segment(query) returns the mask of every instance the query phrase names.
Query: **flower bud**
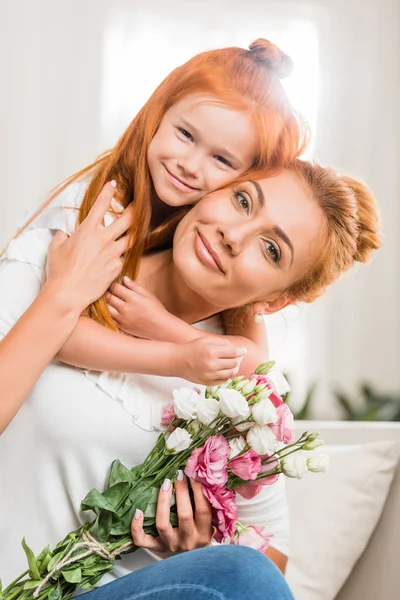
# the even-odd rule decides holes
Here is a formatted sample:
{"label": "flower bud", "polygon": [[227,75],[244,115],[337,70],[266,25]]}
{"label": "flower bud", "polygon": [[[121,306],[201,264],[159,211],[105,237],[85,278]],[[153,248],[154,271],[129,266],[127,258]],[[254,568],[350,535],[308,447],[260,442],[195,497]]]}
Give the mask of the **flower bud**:
{"label": "flower bud", "polygon": [[307,466],[309,471],[317,473],[318,472],[326,472],[329,468],[332,457],[326,454],[317,454],[307,460]]}
{"label": "flower bud", "polygon": [[281,464],[282,470],[285,475],[290,478],[295,478],[300,479],[307,473],[308,469],[308,465],[306,460],[304,456],[301,452],[296,452],[285,457],[281,459]]}
{"label": "flower bud", "polygon": [[241,393],[246,396],[253,392],[256,386],[256,381],[252,380],[248,380],[248,382],[243,387],[241,390]]}
{"label": "flower bud", "polygon": [[259,365],[255,371],[253,372],[256,374],[260,374],[258,375],[264,374],[264,375],[268,374],[275,364],[275,361],[268,361],[270,362],[265,362]]}
{"label": "flower bud", "polygon": [[315,439],[315,440],[305,443],[302,448],[303,450],[307,450],[308,451],[313,450],[323,445],[324,445],[324,441],[322,440]]}

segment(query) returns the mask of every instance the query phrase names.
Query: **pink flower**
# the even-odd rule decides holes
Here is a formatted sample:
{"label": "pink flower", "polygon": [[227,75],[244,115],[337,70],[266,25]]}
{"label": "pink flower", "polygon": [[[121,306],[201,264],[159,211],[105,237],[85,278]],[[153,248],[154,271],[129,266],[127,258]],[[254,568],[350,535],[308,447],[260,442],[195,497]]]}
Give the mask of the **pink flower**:
{"label": "pink flower", "polygon": [[217,542],[222,542],[228,537],[233,537],[236,530],[236,522],[238,518],[238,512],[236,504],[236,495],[233,490],[219,486],[202,486],[203,493],[213,507],[213,523],[217,530],[215,536],[214,536]]}
{"label": "pink flower", "polygon": [[188,477],[196,479],[204,484],[218,486],[222,486],[227,482],[228,478],[227,464],[230,453],[230,448],[226,439],[222,436],[211,436],[205,443],[203,447],[194,450],[188,460],[185,472]]}
{"label": "pink flower", "polygon": [[265,389],[272,390],[271,395],[270,393],[269,398],[276,408],[277,408],[283,404],[285,404],[278,392],[277,392],[273,383],[266,375],[252,374],[250,378],[256,380],[257,385],[263,384],[267,384]]}
{"label": "pink flower", "polygon": [[[236,492],[240,494],[243,498],[248,499],[252,499],[262,491],[263,486],[275,484],[279,477],[279,473],[275,473],[277,474],[272,474],[240,486],[236,488]],[[279,465],[279,461],[275,458],[265,465],[262,465],[259,474],[268,472],[273,470]],[[269,457],[264,457],[265,459]]]}
{"label": "pink flower", "polygon": [[161,426],[164,428],[168,429],[168,428],[175,416],[174,407],[174,402],[170,402],[164,406],[161,418]]}
{"label": "pink flower", "polygon": [[260,551],[263,552],[267,549],[274,534],[270,534],[262,527],[252,525],[248,527],[238,526],[238,530],[231,542],[231,544],[247,546]]}
{"label": "pink flower", "polygon": [[276,407],[278,418],[275,423],[269,425],[275,436],[278,441],[288,445],[292,441],[293,437],[294,421],[293,416],[288,406],[284,403],[280,404],[282,405]]}
{"label": "pink flower", "polygon": [[261,467],[261,460],[258,454],[254,450],[250,449],[242,454],[238,456],[233,458],[229,463],[229,467],[232,472],[239,477],[244,480],[254,480],[257,476],[260,471]]}

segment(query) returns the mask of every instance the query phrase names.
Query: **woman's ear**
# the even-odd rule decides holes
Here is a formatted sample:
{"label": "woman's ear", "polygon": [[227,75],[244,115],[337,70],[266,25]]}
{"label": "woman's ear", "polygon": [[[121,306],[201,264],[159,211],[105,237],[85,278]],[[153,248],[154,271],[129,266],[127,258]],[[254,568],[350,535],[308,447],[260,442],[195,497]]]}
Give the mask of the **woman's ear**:
{"label": "woman's ear", "polygon": [[281,310],[287,306],[293,303],[293,301],[287,295],[283,295],[278,297],[274,300],[266,302],[257,302],[253,304],[254,315],[258,314],[262,314],[266,315],[268,314],[272,314]]}

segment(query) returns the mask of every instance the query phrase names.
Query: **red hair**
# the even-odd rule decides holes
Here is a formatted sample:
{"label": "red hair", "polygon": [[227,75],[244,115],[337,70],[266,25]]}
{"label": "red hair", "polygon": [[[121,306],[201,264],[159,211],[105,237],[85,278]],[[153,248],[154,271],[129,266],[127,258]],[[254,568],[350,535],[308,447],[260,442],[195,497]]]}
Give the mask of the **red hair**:
{"label": "red hair", "polygon": [[[271,172],[298,157],[303,151],[307,143],[309,134],[307,124],[295,113],[288,100],[279,79],[289,74],[292,68],[292,60],[270,42],[260,39],[250,45],[249,50],[235,47],[214,50],[201,53],[177,68],[165,78],[133,120],[114,148],[104,153],[92,164],[75,174],[58,187],[40,211],[59,193],[71,183],[89,174],[91,179],[80,209],[79,222],[84,220],[105,183],[114,178],[117,182],[118,198],[124,208],[134,200],[134,211],[131,230],[132,246],[124,258],[123,273],[135,279],[142,254],[147,244],[150,224],[153,187],[147,163],[147,151],[164,115],[171,106],[192,94],[208,93],[217,97],[231,108],[249,112],[259,136],[258,152],[254,159],[253,168],[268,168]],[[115,330],[116,328],[107,311],[104,299],[100,299],[89,307],[89,314],[97,321]],[[164,233],[168,236],[173,228],[167,223],[160,227],[158,239],[163,239]],[[181,217],[184,211],[172,218],[175,225]],[[152,237],[153,245],[157,235]]]}

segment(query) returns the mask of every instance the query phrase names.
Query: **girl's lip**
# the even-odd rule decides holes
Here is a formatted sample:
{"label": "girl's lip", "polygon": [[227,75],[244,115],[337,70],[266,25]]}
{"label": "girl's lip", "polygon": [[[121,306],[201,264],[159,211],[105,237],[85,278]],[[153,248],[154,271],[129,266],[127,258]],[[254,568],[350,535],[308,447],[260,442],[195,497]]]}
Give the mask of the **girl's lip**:
{"label": "girl's lip", "polygon": [[225,274],[220,263],[218,256],[207,239],[197,230],[196,232],[195,243],[196,251],[199,258],[203,264],[212,268],[212,269]]}
{"label": "girl's lip", "polygon": [[175,187],[181,191],[199,191],[199,189],[191,186],[171,173],[164,164],[165,171],[166,169],[167,176],[171,182]]}

